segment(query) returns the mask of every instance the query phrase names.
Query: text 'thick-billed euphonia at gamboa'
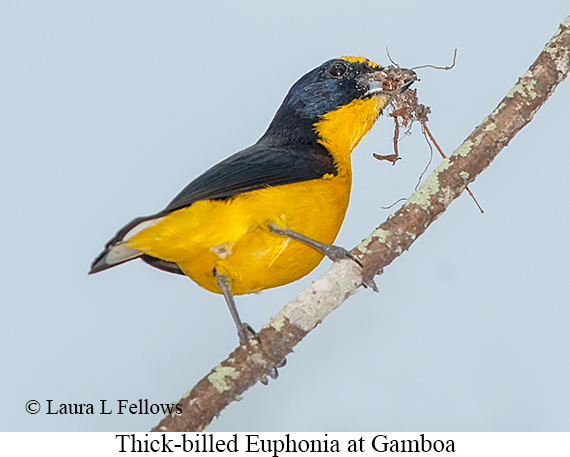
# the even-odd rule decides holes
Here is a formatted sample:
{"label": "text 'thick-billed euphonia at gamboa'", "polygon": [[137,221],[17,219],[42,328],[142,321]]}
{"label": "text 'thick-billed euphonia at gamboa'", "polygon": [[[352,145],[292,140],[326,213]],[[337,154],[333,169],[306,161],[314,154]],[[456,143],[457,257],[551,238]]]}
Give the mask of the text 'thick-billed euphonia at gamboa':
{"label": "text 'thick-billed euphonia at gamboa'", "polygon": [[362,57],[344,57],[328,61],[308,73],[293,85],[263,136],[252,146],[233,155],[214,166],[191,182],[161,211],[150,216],[136,218],[121,229],[92,264],[90,273],[95,273],[136,258],[162,270],[187,276],[209,291],[223,294],[236,324],[241,344],[246,342],[251,331],[239,318],[232,296],[256,292],[289,283],[306,275],[316,267],[325,255],[335,260],[352,256],[345,250],[332,244],[338,233],[348,205],[351,187],[351,152],[372,126],[390,100],[390,94],[382,89],[380,78],[382,67]]}

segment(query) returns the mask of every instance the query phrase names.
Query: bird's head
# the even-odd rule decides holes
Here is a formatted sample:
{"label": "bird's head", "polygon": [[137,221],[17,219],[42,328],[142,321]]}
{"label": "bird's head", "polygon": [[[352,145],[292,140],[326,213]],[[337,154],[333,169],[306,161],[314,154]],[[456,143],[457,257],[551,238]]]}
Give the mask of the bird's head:
{"label": "bird's head", "polygon": [[352,149],[371,127],[390,100],[390,92],[383,89],[382,84],[383,67],[365,58],[345,56],[327,61],[303,76],[292,86],[263,138],[272,140],[290,142],[315,142],[323,144],[327,149],[334,148]]}

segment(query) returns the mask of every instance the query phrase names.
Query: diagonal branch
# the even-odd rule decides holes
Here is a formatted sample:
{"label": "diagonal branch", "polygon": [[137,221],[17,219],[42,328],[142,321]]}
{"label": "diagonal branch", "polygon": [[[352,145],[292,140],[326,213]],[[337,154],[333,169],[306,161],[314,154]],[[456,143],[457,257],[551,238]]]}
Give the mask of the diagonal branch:
{"label": "diagonal branch", "polygon": [[495,109],[448,158],[444,159],[406,203],[383,223],[356,248],[351,252],[362,260],[363,270],[350,260],[339,261],[289,303],[260,330],[258,339],[239,347],[177,401],[181,406],[182,414],[167,415],[151,430],[156,431],[202,431],[228,405],[256,383],[272,373],[299,342],[331,312],[357,291],[364,280],[369,279],[403,253],[474,179],[488,166],[519,130],[531,121],[534,115],[554,91],[558,84],[567,77],[570,66],[570,17],[567,17],[534,62]]}

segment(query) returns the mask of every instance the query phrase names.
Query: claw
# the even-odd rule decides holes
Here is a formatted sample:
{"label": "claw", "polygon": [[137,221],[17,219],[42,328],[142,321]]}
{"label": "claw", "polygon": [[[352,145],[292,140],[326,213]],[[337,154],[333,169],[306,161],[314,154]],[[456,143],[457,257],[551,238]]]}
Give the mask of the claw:
{"label": "claw", "polygon": [[265,386],[267,386],[269,383],[268,379],[266,378],[268,377],[264,377],[260,379],[260,383],[264,385]]}
{"label": "claw", "polygon": [[[368,273],[363,277],[363,281],[362,286],[366,288],[371,288],[374,292],[378,293],[380,291],[379,290],[374,280],[374,275],[370,275],[372,274]],[[377,275],[381,275],[383,272],[383,268],[376,273]]]}
{"label": "claw", "polygon": [[371,288],[374,292],[379,293],[379,290],[373,278],[364,278],[363,281],[362,286],[364,286],[366,288]]}
{"label": "claw", "polygon": [[273,367],[269,373],[269,377],[270,377],[275,380],[276,379],[278,378],[278,371],[276,367]]}
{"label": "claw", "polygon": [[360,259],[359,259],[355,256],[348,252],[348,257],[358,264],[361,268],[363,268],[363,264],[361,263]]}

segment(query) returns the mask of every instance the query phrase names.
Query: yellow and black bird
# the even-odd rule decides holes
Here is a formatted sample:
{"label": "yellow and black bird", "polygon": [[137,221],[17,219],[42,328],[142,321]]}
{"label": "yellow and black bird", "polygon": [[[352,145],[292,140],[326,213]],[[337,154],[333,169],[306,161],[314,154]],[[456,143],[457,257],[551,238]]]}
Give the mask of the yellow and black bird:
{"label": "yellow and black bird", "polygon": [[352,179],[350,153],[373,125],[390,99],[390,94],[384,91],[379,77],[382,67],[362,57],[340,57],[326,62],[305,75],[293,85],[263,136],[254,145],[231,156],[214,166],[191,182],[159,213],[135,219],[122,228],[93,262],[89,273],[95,273],[136,258],[162,270],[187,276],[209,291],[223,294],[236,324],[241,344],[247,341],[251,329],[239,319],[233,297],[287,284],[306,275],[316,267],[325,255],[334,260],[352,256],[345,250],[332,244],[341,226],[349,201]]}

